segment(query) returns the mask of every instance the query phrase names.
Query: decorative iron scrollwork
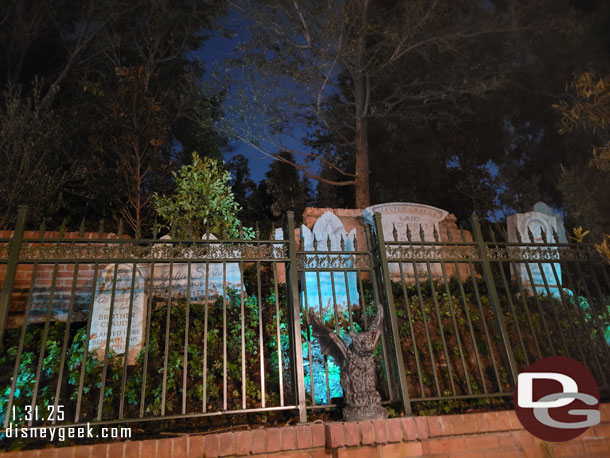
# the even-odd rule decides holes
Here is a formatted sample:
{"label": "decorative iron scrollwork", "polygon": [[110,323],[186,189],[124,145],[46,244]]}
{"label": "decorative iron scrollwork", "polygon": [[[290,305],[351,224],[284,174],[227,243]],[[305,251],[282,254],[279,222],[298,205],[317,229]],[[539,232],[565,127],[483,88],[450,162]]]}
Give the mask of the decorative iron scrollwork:
{"label": "decorative iron scrollwork", "polygon": [[479,259],[479,253],[475,246],[462,245],[448,246],[436,246],[432,245],[424,246],[406,243],[398,245],[390,245],[386,247],[387,257],[388,261],[394,262],[415,261],[438,261],[446,259],[469,260],[475,261]]}
{"label": "decorative iron scrollwork", "polygon": [[30,243],[23,244],[20,251],[20,259],[27,260],[68,259],[86,260],[107,259],[121,261],[135,259],[164,259],[189,260],[189,259],[238,261],[244,259],[287,259],[287,245],[269,242],[256,244],[243,242],[233,243],[182,243],[178,242],[170,243],[153,243],[141,244],[135,241],[133,243],[117,242],[85,243],[80,242]]}
{"label": "decorative iron scrollwork", "polygon": [[297,267],[304,270],[329,269],[372,269],[370,255],[364,253],[344,254],[339,255],[333,254],[315,254],[297,253]]}
{"label": "decorative iron scrollwork", "polygon": [[487,255],[491,260],[502,261],[506,261],[541,262],[563,260],[564,261],[575,261],[592,259],[594,256],[589,247],[553,246],[547,246],[543,245],[539,247],[529,246],[515,246],[493,247],[487,246]]}

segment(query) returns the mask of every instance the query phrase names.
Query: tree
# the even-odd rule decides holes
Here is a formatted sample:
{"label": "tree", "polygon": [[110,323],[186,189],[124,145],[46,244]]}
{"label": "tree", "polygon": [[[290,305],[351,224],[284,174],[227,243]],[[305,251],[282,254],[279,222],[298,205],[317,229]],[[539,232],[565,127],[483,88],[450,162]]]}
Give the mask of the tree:
{"label": "tree", "polygon": [[[387,75],[387,87],[394,87],[394,81],[409,81],[415,76],[421,80],[440,81],[448,67],[451,73],[468,76],[467,70],[483,63],[499,75],[502,84],[484,93],[469,92],[462,96],[457,107],[446,106],[444,110],[423,106],[410,110],[397,109],[387,118],[369,118],[368,128],[372,204],[403,199],[440,206],[463,218],[474,212],[495,218],[517,211],[529,211],[536,201],[543,200],[556,207],[562,206],[562,196],[556,186],[563,164],[570,167],[582,160],[582,153],[574,154],[580,139],[562,137],[555,132],[556,115],[551,108],[572,72],[592,61],[602,64],[608,60],[602,52],[602,37],[592,32],[593,27],[610,9],[601,5],[583,10],[573,8],[573,2],[567,0],[515,6],[516,2],[508,2],[506,10],[498,10],[513,27],[509,27],[507,33],[487,34],[484,40],[472,41],[462,48],[459,65],[449,60],[430,61],[427,65],[406,66]],[[351,135],[348,127],[338,135],[320,122],[314,122],[315,129],[309,145],[340,168],[347,170],[343,165],[354,161],[352,151],[342,142]],[[331,102],[325,116],[331,126],[347,125],[348,109]],[[343,189],[319,183],[318,194],[320,199],[328,195],[341,202],[353,202],[353,195],[343,195]],[[322,173],[341,178],[332,168],[322,165]],[[343,97],[349,97],[349,84],[340,87]]]}
{"label": "tree", "polygon": [[311,205],[312,201],[313,192],[310,181],[305,177],[302,178],[297,170],[289,164],[294,162],[294,157],[288,152],[283,152],[278,155],[284,160],[271,163],[269,171],[265,174],[266,190],[271,202],[271,213],[273,217],[273,222],[278,226],[285,226],[286,222],[286,216],[288,211],[294,211],[296,217],[299,218],[307,206]]}
{"label": "tree", "polygon": [[599,77],[594,73],[589,71],[576,74],[563,98],[553,106],[561,115],[561,125],[559,132],[563,134],[584,131],[591,134],[590,141],[594,146],[587,151],[590,158],[589,165],[577,164],[569,168],[564,167],[558,185],[563,194],[570,217],[575,226],[584,226],[591,230],[593,236],[599,238],[610,229],[610,194],[608,190],[610,186],[610,77]]}
{"label": "tree", "polygon": [[225,234],[232,238],[240,238],[242,230],[244,238],[251,238],[255,235],[251,228],[242,228],[237,215],[241,208],[235,200],[229,184],[231,180],[230,172],[226,171],[217,160],[210,158],[201,159],[197,153],[192,154],[192,164],[182,166],[178,174],[174,174],[176,187],[175,193],[171,196],[159,196],[156,192],[153,196],[155,208],[158,215],[166,221],[166,227],[174,229],[179,237],[191,239],[198,239],[207,234],[212,234],[224,239]]}
{"label": "tree", "polygon": [[118,83],[114,90],[102,96],[102,114],[97,121],[91,140],[96,159],[101,170],[105,162],[122,175],[120,182],[125,189],[118,198],[126,199],[120,203],[121,213],[134,232],[139,231],[145,218],[145,214],[155,186],[155,174],[168,169],[169,159],[165,145],[168,139],[167,126],[162,114],[162,108],[158,101],[146,94],[143,67],[135,68],[117,68]]}
{"label": "tree", "polygon": [[40,221],[51,212],[56,211],[61,205],[61,191],[69,179],[68,173],[62,169],[66,155],[61,153],[60,116],[56,111],[42,106],[40,83],[37,82],[32,95],[24,98],[18,88],[12,85],[8,87],[2,97],[3,102],[0,106],[0,187],[0,227],[6,227],[14,219],[17,206],[21,204],[29,205],[29,218]]}
{"label": "tree", "polygon": [[598,145],[593,146],[593,164],[601,170],[610,171],[610,77],[598,77],[592,72],[584,72],[575,76],[574,80],[569,85],[570,92],[554,106],[562,115],[560,133],[572,132],[577,129],[584,129],[590,131],[598,137]]}
{"label": "tree", "polygon": [[[408,2],[352,0],[326,2],[236,2],[243,13],[253,20],[256,31],[240,49],[247,58],[236,63],[261,90],[255,90],[256,97],[246,93],[257,105],[258,120],[267,114],[270,119],[268,130],[248,126],[236,135],[248,139],[263,151],[278,131],[294,128],[298,131],[307,120],[315,119],[318,124],[336,135],[335,144],[348,148],[354,156],[353,169],[345,171],[328,159],[307,151],[292,151],[293,154],[315,158],[336,169],[341,179],[329,179],[316,172],[314,167],[299,161],[290,163],[309,177],[332,186],[355,186],[355,203],[358,208],[370,205],[370,164],[372,160],[368,138],[368,125],[373,119],[387,120],[399,113],[407,113],[413,118],[425,118],[459,111],[460,102],[466,94],[483,93],[500,85],[502,73],[497,71],[497,52],[468,66],[462,63],[464,50],[493,33],[511,26],[498,23],[502,16],[493,4],[491,8],[477,1],[445,2],[412,1]],[[345,108],[340,118],[326,116],[336,112],[337,105]],[[279,151],[291,150],[283,144]],[[287,163],[281,156],[275,158]]]}
{"label": "tree", "polygon": [[225,165],[232,175],[231,186],[235,199],[242,208],[242,220],[248,225],[253,226],[257,219],[256,209],[251,205],[252,196],[257,187],[256,183],[251,179],[248,159],[241,154],[237,154]]}
{"label": "tree", "polygon": [[[175,150],[179,146],[219,157],[224,141],[212,128],[220,106],[219,91],[203,88],[199,81],[204,69],[199,60],[189,58],[206,38],[203,29],[212,25],[216,17],[224,12],[224,2],[201,0],[163,0],[152,2],[118,0],[75,2],[68,0],[57,2],[16,0],[0,13],[0,83],[17,86],[24,106],[33,95],[33,80],[40,81],[38,111],[52,113],[58,126],[55,130],[57,150],[47,154],[45,173],[50,177],[62,176],[55,188],[43,189],[49,192],[48,200],[58,203],[54,208],[55,218],[71,217],[77,225],[83,216],[87,219],[111,218],[118,224],[119,215],[125,217],[133,229],[152,224],[149,201],[154,186],[161,193],[169,183],[169,161],[181,157]],[[16,205],[24,202],[24,194],[11,202],[10,214],[14,214]],[[30,129],[30,136],[43,138],[46,132]]]}

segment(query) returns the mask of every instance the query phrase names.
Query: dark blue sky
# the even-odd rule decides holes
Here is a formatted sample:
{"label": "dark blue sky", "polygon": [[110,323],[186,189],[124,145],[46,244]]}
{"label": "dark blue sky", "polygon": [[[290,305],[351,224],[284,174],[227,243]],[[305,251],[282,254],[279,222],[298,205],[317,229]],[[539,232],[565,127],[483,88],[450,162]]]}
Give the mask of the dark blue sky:
{"label": "dark blue sky", "polygon": [[[236,106],[239,102],[236,93],[240,85],[247,85],[248,81],[235,69],[226,70],[225,60],[237,56],[235,49],[238,44],[248,39],[248,21],[240,17],[233,11],[221,24],[225,28],[234,32],[234,36],[230,37],[224,36],[218,28],[211,32],[210,38],[204,42],[203,46],[198,52],[194,53],[194,57],[203,60],[206,70],[205,81],[214,83],[214,73],[226,74],[232,82],[230,89],[225,98],[225,117],[235,122],[235,116],[229,107]],[[236,138],[231,141],[232,151],[224,153],[225,162],[229,160],[236,154],[241,154],[248,158],[252,179],[257,182],[262,180],[272,161],[269,157],[247,144]],[[300,139],[305,133],[304,129],[297,127],[291,134],[281,135],[276,142],[287,148],[297,151],[310,151],[307,147],[303,145]],[[268,143],[265,149],[272,153],[277,152],[277,148]]]}

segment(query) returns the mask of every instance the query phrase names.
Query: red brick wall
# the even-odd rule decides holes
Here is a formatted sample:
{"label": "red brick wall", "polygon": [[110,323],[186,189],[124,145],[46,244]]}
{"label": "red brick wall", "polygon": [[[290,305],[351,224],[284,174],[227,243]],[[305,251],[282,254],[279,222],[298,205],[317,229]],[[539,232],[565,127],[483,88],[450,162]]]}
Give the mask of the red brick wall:
{"label": "red brick wall", "polygon": [[[23,319],[23,314],[32,282],[33,264],[19,264],[15,279],[7,324],[8,328],[21,326]],[[42,316],[45,312],[46,300],[49,296],[53,276],[54,266],[50,264],[39,264],[37,271],[33,295],[31,320],[34,322],[43,320]],[[58,310],[66,310],[71,292],[74,275],[74,263],[70,264],[59,264],[57,268],[56,287],[54,302],[54,308]],[[90,299],[94,268],[93,264],[80,264],[76,284],[75,298],[76,310],[88,306],[88,300]],[[67,232],[63,234],[63,239],[100,239],[99,232],[87,232],[81,235],[76,232]],[[43,235],[43,239],[59,238],[59,231],[46,231]],[[40,238],[40,233],[36,231],[24,231],[24,238]],[[7,267],[4,263],[0,268],[0,285],[3,285]],[[12,238],[13,231],[0,231],[0,239]],[[116,239],[117,235],[113,233],[103,233],[101,239]],[[77,312],[73,320],[84,319],[84,315]],[[100,272],[107,266],[99,265]],[[33,242],[29,244],[35,247],[39,243]],[[42,308],[37,307],[40,303]]]}
{"label": "red brick wall", "polygon": [[513,411],[509,411],[427,417],[414,417],[372,421],[317,423],[277,428],[257,429],[206,435],[185,435],[175,438],[152,440],[118,442],[107,444],[7,453],[2,458],[128,458],[132,457],[151,458],[192,458],[234,456],[305,458],[360,458],[379,457],[388,458],[430,456],[435,457],[558,457],[562,456],[585,457],[610,457],[610,404],[600,405],[602,423],[588,430],[578,438],[564,443],[544,443],[524,430]]}

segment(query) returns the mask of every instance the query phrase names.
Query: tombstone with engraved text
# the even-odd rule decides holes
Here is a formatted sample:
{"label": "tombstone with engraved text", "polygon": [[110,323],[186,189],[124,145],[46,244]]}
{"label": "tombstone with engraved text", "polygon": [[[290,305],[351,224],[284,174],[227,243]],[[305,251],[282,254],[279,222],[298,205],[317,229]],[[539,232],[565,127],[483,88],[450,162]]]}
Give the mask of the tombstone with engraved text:
{"label": "tombstone with engraved text", "polygon": [[[174,263],[159,263],[155,265],[154,278],[154,289],[157,296],[169,295],[170,287],[172,297],[185,297],[190,294],[191,300],[206,300],[221,296],[227,288],[240,289],[242,284],[242,275],[239,263],[222,261],[222,257],[239,258],[238,253],[233,252],[230,247],[226,247],[219,243],[206,244],[208,249],[204,255],[210,258],[210,262]],[[197,258],[197,254],[188,247],[184,247],[181,256],[188,258]],[[163,257],[164,245],[170,245],[166,242],[165,244],[158,244],[156,257]],[[219,240],[212,234],[202,236],[202,240]],[[160,238],[164,240],[172,240],[167,235]]]}
{"label": "tombstone with engraved text", "polygon": [[[132,264],[120,264],[116,267],[112,264],[102,271],[97,280],[92,312],[89,348],[101,361],[104,357],[108,338],[110,334],[109,348],[115,355],[123,355],[128,345],[128,357],[126,362],[130,365],[135,364],[137,357],[143,346],[145,321],[146,317],[146,297],[145,285],[148,271],[138,264],[134,270]],[[108,325],[112,315],[110,331]],[[127,346],[127,335],[129,335],[129,343]]]}
{"label": "tombstone with engraved text", "polygon": [[[364,219],[369,224],[374,225],[373,217],[376,212],[380,212],[384,241],[389,242],[394,241],[396,236],[397,241],[407,241],[409,234],[412,242],[435,242],[435,234],[440,234],[439,223],[449,215],[448,211],[427,205],[412,203],[393,202],[371,206],[363,210]],[[414,263],[402,263],[390,262],[389,267],[390,276],[394,280],[401,280],[401,269],[406,280],[413,279],[417,270],[418,277],[427,277],[429,272],[433,278],[442,278],[441,264],[420,262]],[[426,245],[421,245],[426,249]]]}

